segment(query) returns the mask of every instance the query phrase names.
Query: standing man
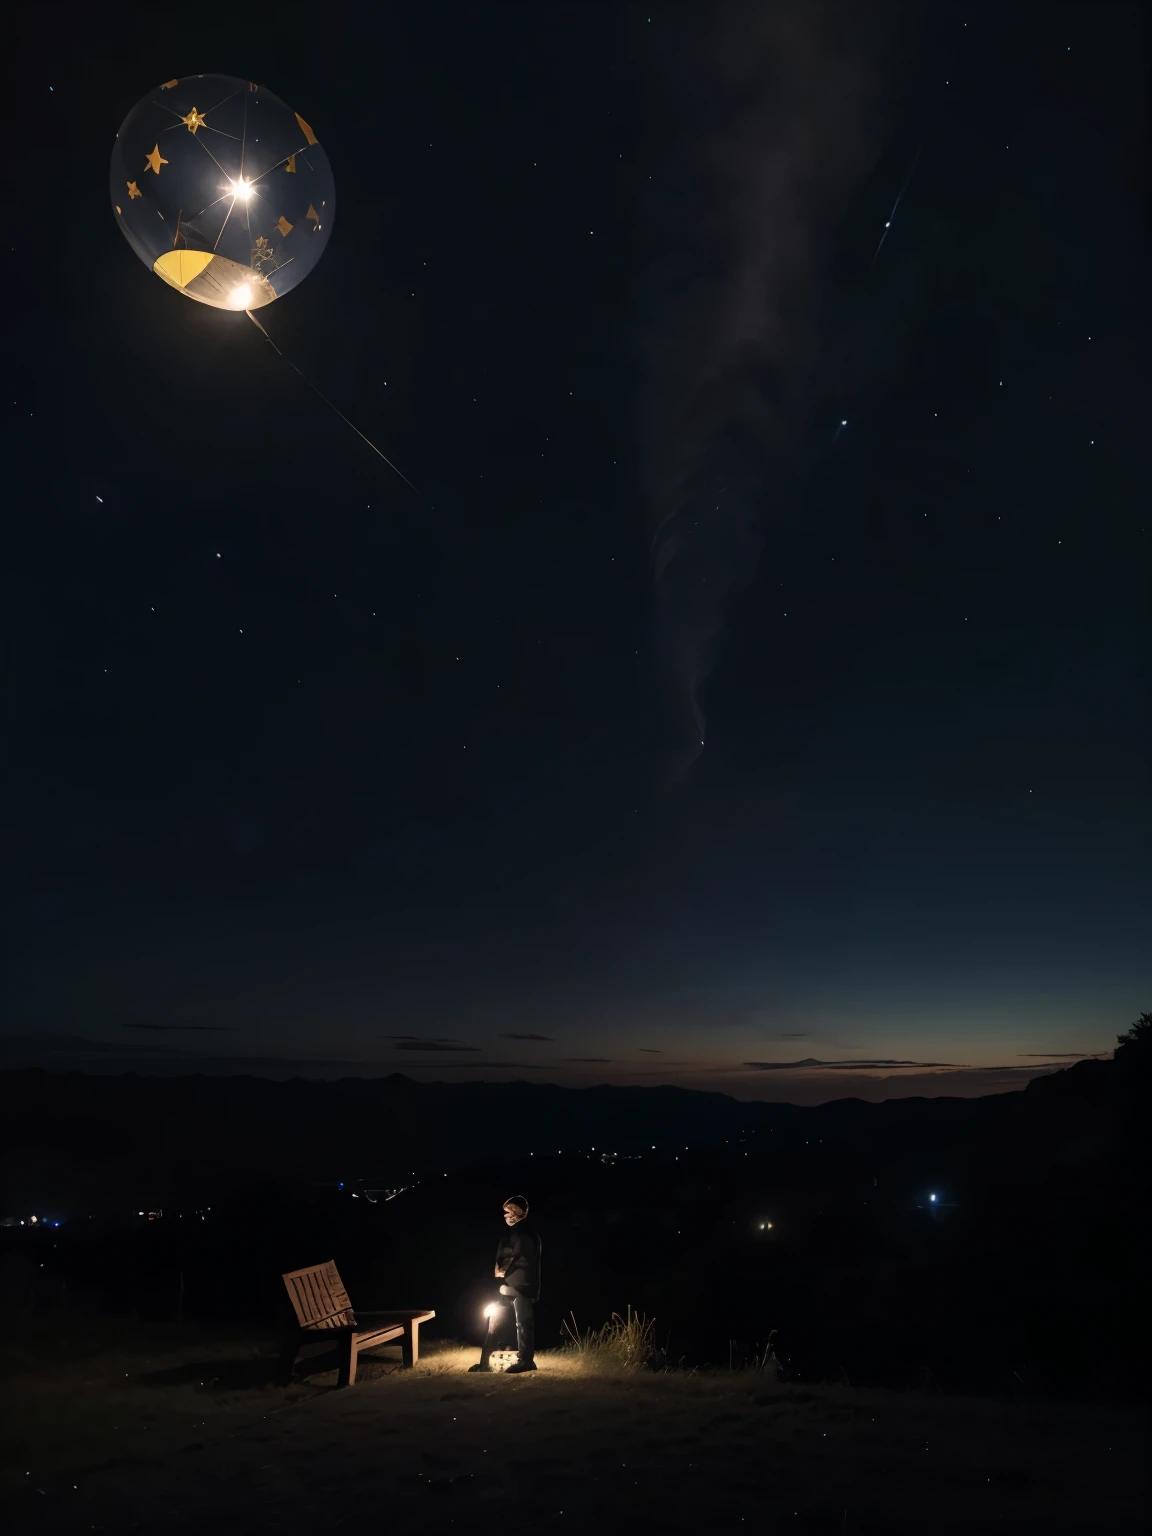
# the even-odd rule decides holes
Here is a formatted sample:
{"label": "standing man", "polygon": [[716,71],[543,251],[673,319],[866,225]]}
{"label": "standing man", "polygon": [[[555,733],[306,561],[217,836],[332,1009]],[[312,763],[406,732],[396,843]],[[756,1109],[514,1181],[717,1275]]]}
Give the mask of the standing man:
{"label": "standing man", "polygon": [[480,1362],[469,1369],[473,1371],[487,1371],[491,1369],[489,1361],[496,1333],[505,1314],[503,1308],[510,1301],[514,1311],[517,1337],[518,1361],[507,1368],[507,1374],[537,1370],[534,1358],[534,1306],[540,1295],[540,1268],[541,1242],[535,1227],[527,1220],[528,1203],[525,1197],[517,1195],[508,1198],[503,1204],[503,1217],[508,1230],[499,1240],[494,1275],[503,1281],[499,1291],[503,1305],[492,1310]]}

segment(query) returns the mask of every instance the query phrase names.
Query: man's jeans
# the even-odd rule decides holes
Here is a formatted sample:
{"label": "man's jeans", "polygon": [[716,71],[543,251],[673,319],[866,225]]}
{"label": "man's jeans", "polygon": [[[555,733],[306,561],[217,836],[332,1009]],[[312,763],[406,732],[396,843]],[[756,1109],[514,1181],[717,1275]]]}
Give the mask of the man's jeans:
{"label": "man's jeans", "polygon": [[534,1353],[534,1300],[524,1296],[507,1285],[500,1285],[500,1307],[489,1319],[488,1331],[482,1347],[481,1364],[487,1366],[496,1336],[507,1320],[507,1305],[511,1304],[515,1318],[519,1364],[533,1363]]}

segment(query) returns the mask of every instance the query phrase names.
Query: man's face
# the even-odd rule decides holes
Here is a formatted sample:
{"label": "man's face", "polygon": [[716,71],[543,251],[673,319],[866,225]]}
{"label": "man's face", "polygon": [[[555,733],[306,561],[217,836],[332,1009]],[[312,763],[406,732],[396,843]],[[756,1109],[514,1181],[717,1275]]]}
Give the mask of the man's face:
{"label": "man's face", "polygon": [[506,1205],[502,1208],[505,1221],[508,1227],[512,1227],[524,1218],[525,1213],[517,1206],[513,1205]]}

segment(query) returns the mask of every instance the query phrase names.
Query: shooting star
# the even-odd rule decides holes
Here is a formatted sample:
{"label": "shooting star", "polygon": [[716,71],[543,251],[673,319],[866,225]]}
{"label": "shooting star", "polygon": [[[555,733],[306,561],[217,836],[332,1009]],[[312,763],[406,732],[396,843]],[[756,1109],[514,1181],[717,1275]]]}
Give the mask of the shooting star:
{"label": "shooting star", "polygon": [[889,217],[885,224],[871,262],[869,272],[873,270],[889,231],[895,218],[900,202],[910,183],[923,150],[923,144],[917,152],[910,169],[899,191],[890,211]]}

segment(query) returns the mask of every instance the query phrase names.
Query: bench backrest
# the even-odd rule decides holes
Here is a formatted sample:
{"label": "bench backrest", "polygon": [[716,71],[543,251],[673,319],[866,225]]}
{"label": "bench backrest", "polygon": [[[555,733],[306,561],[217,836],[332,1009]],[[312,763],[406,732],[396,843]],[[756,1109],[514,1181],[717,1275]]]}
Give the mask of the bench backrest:
{"label": "bench backrest", "polygon": [[326,1329],[354,1326],[356,1319],[349,1298],[334,1261],[286,1273],[282,1276],[294,1309],[300,1327],[307,1329]]}

